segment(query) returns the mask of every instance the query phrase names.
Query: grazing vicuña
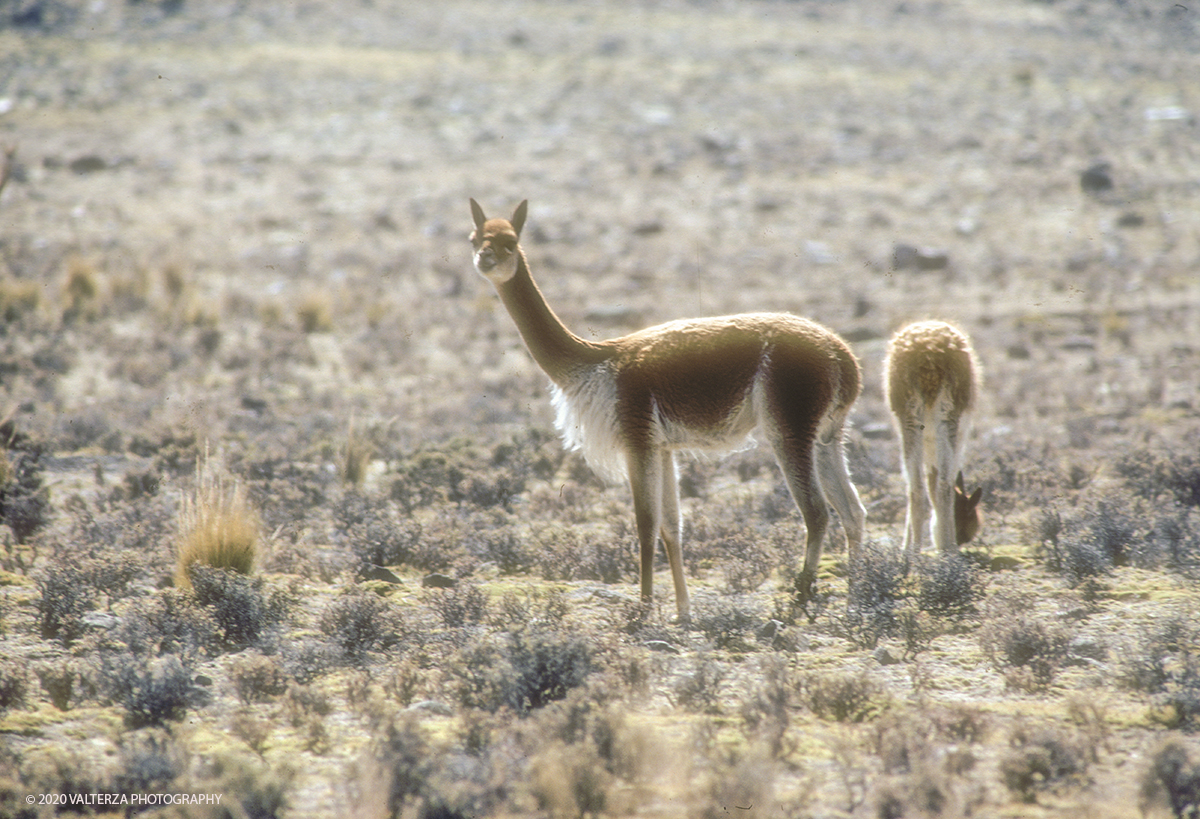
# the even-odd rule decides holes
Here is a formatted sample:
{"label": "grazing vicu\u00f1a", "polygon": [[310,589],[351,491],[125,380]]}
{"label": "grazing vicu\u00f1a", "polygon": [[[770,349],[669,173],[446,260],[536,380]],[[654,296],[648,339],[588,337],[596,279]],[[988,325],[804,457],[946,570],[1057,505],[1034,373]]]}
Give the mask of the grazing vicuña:
{"label": "grazing vicu\u00f1a", "polygon": [[941,553],[952,552],[977,534],[982,521],[978,506],[982,490],[966,495],[961,470],[964,445],[979,386],[979,368],[967,334],[942,321],[919,321],[903,327],[890,340],[885,366],[885,384],[889,405],[898,422],[903,447],[903,467],[908,493],[904,553],[911,561],[929,541],[931,497],[933,539]]}

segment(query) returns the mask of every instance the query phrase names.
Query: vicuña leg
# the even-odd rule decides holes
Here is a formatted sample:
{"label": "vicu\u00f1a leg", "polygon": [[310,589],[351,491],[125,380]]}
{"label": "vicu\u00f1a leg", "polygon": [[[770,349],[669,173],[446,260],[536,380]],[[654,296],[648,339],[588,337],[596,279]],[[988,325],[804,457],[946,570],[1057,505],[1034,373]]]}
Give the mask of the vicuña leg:
{"label": "vicu\u00f1a leg", "polygon": [[944,415],[936,422],[935,448],[936,468],[931,471],[930,480],[934,506],[934,540],[939,553],[946,554],[959,551],[955,516],[954,481],[962,455],[959,437],[959,419],[952,415]]}
{"label": "vicu\u00f1a leg", "polygon": [[676,597],[677,609],[680,620],[687,620],[690,613],[690,605],[682,559],[682,522],[677,477],[677,468],[673,452],[665,451],[662,453],[661,534],[671,571]]}
{"label": "vicu\u00f1a leg", "polygon": [[852,565],[857,558],[862,542],[865,523],[865,509],[850,478],[840,436],[829,443],[818,441],[816,446],[817,462],[820,487],[829,503],[833,506],[841,521],[846,537],[847,559]]}
{"label": "vicu\u00f1a leg", "polygon": [[931,501],[926,477],[924,460],[925,448],[923,426],[916,424],[902,423],[901,432],[903,455],[903,470],[908,492],[906,519],[903,549],[906,560],[912,565],[928,540]]}

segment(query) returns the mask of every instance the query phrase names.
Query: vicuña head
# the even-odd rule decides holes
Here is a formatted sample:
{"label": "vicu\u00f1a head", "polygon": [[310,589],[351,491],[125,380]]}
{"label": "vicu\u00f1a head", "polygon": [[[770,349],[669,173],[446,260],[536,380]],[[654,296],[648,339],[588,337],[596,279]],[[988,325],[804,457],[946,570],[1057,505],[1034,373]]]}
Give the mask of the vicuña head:
{"label": "vicu\u00f1a head", "polygon": [[973,540],[982,527],[983,517],[979,505],[982,494],[982,487],[978,487],[969,495],[965,491],[963,473],[959,470],[954,488],[954,514],[957,545],[963,545]]}
{"label": "vicu\u00f1a head", "polygon": [[650,600],[655,547],[661,536],[670,564],[680,619],[690,614],[681,553],[681,522],[675,458],[676,451],[734,449],[757,429],[771,446],[807,528],[806,558],[796,586],[802,603],[811,593],[828,519],[827,502],[834,506],[843,523],[850,559],[855,557],[862,538],[864,510],[848,474],[841,443],[845,420],[861,389],[860,366],[844,341],[831,331],[811,321],[787,314],[763,313],[674,321],[603,342],[588,342],[571,333],[550,308],[531,277],[519,240],[528,209],[523,201],[510,219],[488,219],[477,202],[471,200],[475,268],[494,285],[536,362],[550,378],[558,428],[568,448],[581,450],[590,465],[609,480],[629,480],[640,547],[641,595]]}
{"label": "vicu\u00f1a head", "polygon": [[964,487],[961,469],[965,441],[979,386],[979,368],[969,338],[962,330],[942,321],[919,321],[903,327],[891,338],[885,363],[885,390],[900,432],[903,454],[902,464],[908,493],[904,551],[909,560],[916,556],[932,538],[941,552],[952,552],[976,536],[981,526],[980,488],[968,496]]}

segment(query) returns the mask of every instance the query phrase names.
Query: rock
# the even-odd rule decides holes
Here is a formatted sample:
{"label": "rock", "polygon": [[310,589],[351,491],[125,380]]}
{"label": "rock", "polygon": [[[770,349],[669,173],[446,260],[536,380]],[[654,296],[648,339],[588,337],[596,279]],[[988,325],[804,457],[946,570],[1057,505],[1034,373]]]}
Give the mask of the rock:
{"label": "rock", "polygon": [[886,646],[879,646],[872,652],[872,656],[880,665],[887,666],[899,664],[902,661],[894,656]]}
{"label": "rock", "polygon": [[1113,189],[1114,183],[1111,173],[1111,164],[1107,162],[1098,162],[1087,169],[1081,174],[1080,181],[1081,189],[1087,193],[1095,194]]}
{"label": "rock", "polygon": [[643,642],[643,646],[652,651],[676,654],[680,653],[678,648],[668,642],[661,640],[648,640]]}
{"label": "rock", "polygon": [[893,248],[892,269],[897,270],[914,269],[924,271],[928,271],[944,269],[949,266],[949,256],[947,251],[933,248],[923,248],[900,243]]}
{"label": "rock", "polygon": [[776,619],[769,620],[757,631],[756,636],[759,641],[767,643],[772,643],[784,626],[782,622]]}
{"label": "rock", "polygon": [[79,157],[70,162],[68,167],[75,173],[81,175],[101,171],[109,168],[109,163],[103,158],[97,155],[92,154]]}
{"label": "rock", "polygon": [[456,586],[457,582],[454,578],[438,573],[432,573],[422,578],[422,587],[427,588],[452,588]]}
{"label": "rock", "polygon": [[402,579],[385,567],[373,565],[368,565],[359,570],[359,580],[375,580],[398,585],[403,583]]}

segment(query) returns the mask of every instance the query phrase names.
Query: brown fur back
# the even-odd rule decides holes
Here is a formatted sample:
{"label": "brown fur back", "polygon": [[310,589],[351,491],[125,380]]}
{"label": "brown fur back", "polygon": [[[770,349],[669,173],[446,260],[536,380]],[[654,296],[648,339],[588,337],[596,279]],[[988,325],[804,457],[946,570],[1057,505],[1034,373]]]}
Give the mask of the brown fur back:
{"label": "brown fur back", "polygon": [[978,375],[978,367],[968,337],[952,325],[939,321],[922,321],[908,325],[895,334],[889,344],[887,356],[887,387],[889,406],[899,416],[915,397],[926,407],[931,407],[944,389],[958,412],[968,412],[973,405]]}

